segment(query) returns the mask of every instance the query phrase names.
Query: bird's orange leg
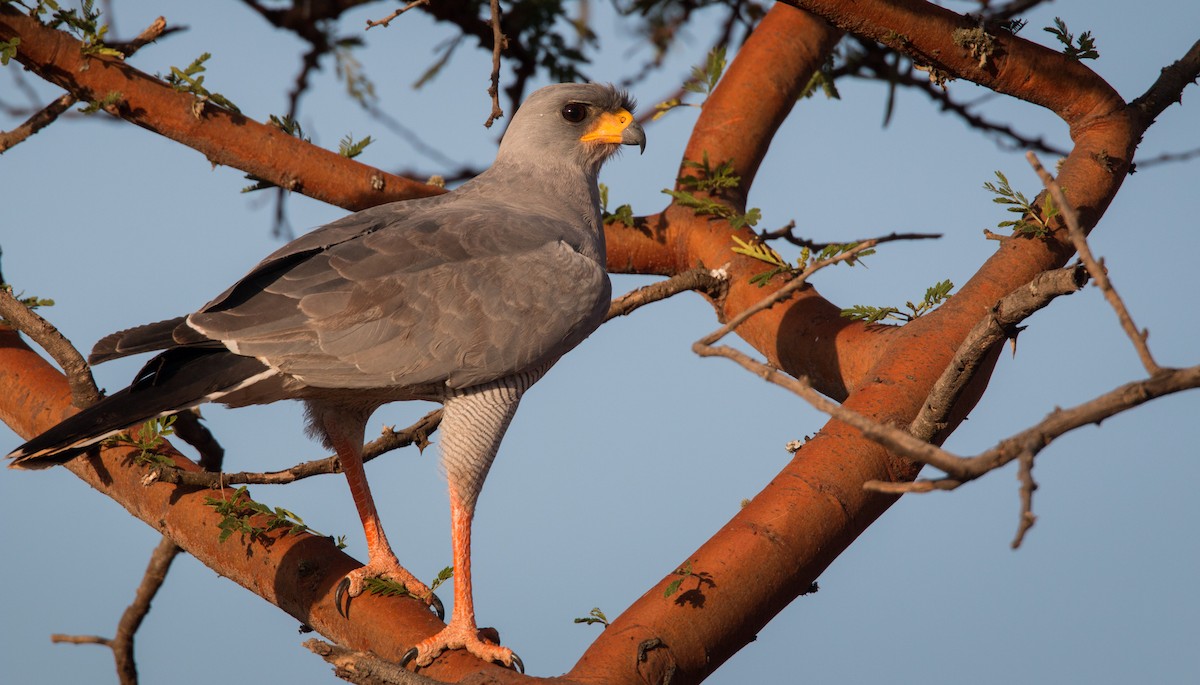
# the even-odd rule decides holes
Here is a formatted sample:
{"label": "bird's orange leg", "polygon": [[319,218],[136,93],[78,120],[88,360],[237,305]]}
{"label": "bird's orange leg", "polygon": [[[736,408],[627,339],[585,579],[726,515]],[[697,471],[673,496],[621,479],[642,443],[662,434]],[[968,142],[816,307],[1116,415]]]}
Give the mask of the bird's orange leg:
{"label": "bird's orange leg", "polygon": [[484,640],[479,637],[474,613],[470,553],[472,520],[474,507],[466,504],[452,483],[450,493],[452,546],[454,569],[454,602],[450,623],[443,630],[419,643],[403,656],[402,665],[414,660],[416,666],[427,666],[446,649],[463,649],[484,661],[497,662],[509,667],[515,667],[523,672],[523,664],[511,649]]}
{"label": "bird's orange leg", "polygon": [[[385,578],[402,584],[411,595],[433,606],[439,617],[443,615],[440,602],[428,587],[401,566],[385,536],[366,477],[361,454],[361,439],[348,438],[339,432],[329,431],[329,437],[337,453],[363,526],[368,549],[368,564],[349,573],[336,592],[339,612],[348,616],[349,599],[362,594],[367,578]],[[347,597],[344,611],[342,600],[343,593]]]}

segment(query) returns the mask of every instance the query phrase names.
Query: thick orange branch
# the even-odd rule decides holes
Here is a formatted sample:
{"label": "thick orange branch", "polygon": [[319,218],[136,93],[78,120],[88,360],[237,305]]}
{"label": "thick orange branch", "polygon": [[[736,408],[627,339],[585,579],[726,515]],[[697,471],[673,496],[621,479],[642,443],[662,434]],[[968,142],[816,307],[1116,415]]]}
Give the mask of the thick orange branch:
{"label": "thick orange branch", "polygon": [[[765,623],[803,591],[895,498],[863,491],[866,480],[903,481],[915,478],[920,466],[894,456],[847,425],[831,420],[766,488],[688,559],[694,572],[708,574],[703,611],[665,598],[664,589],[676,578],[668,575],[611,625],[569,675],[582,680],[599,680],[613,657],[653,640],[663,644],[647,667],[674,673],[674,682],[698,682],[744,645]],[[821,325],[812,320],[833,315],[828,304],[811,290],[752,319],[738,332],[776,365],[814,378],[813,385],[838,398],[836,376],[842,378],[846,407],[880,422],[908,426],[964,337],[996,301],[1046,269],[1064,264],[1072,252],[1061,229],[1045,240],[1010,238],[956,296],[934,313],[884,336],[830,322],[824,324],[847,345],[816,340]],[[1053,109],[1070,125],[1075,147],[1060,172],[1089,229],[1093,227],[1119,188],[1140,135],[1120,98],[1104,81],[1078,62],[1026,41],[1005,34],[984,66],[962,46],[962,30],[976,29],[976,23],[937,6],[913,0],[853,3],[799,0],[793,4],[811,10],[839,28],[888,42],[954,75]],[[726,226],[705,230],[686,210],[667,209],[659,227],[666,246],[679,247],[679,263],[712,262],[728,250]],[[724,113],[726,120],[698,125],[689,151],[723,149],[734,114]],[[730,292],[717,311],[727,315],[757,300],[738,288],[746,269],[732,260]],[[978,375],[969,396],[963,398],[940,441],[954,429],[977,400],[990,373],[994,354]],[[727,92],[754,92],[757,72],[731,70],[720,86]],[[792,24],[796,43],[825,31],[785,15],[776,4],[768,18]],[[747,55],[759,50],[757,31],[737,58],[755,64]],[[747,142],[752,149],[767,142]]]}
{"label": "thick orange branch", "polygon": [[100,101],[112,94],[120,94],[113,105],[105,108],[109,113],[202,152],[211,163],[234,167],[283,187],[350,210],[359,210],[387,202],[439,194],[444,190],[385,172],[304,142],[277,129],[210,104],[194,112],[198,99],[120,61],[104,57],[83,57],[80,42],[64,32],[52,29],[6,4],[0,6],[0,40],[20,39],[16,60],[46,80],[61,87],[83,101]]}
{"label": "thick orange branch", "polygon": [[[443,626],[420,602],[362,596],[353,600],[352,621],[341,617],[335,609],[334,590],[341,577],[361,564],[337,549],[331,540],[309,534],[291,535],[279,529],[260,542],[242,541],[236,534],[224,543],[219,541],[221,515],[205,503],[206,498],[233,498],[233,488],[216,489],[160,483],[142,484],[149,470],[133,461],[130,447],[113,447],[71,460],[65,467],[101,493],[117,501],[133,515],[169,537],[203,563],[270,602],[323,635],[351,649],[371,652],[395,662],[415,643]],[[24,438],[33,437],[75,412],[66,378],[26,345],[13,330],[0,326],[0,418]],[[499,666],[484,664],[462,652],[450,652],[425,671],[436,679],[455,680],[482,669],[501,683],[527,679]],[[177,465],[187,470],[199,470],[194,463],[175,453]]]}

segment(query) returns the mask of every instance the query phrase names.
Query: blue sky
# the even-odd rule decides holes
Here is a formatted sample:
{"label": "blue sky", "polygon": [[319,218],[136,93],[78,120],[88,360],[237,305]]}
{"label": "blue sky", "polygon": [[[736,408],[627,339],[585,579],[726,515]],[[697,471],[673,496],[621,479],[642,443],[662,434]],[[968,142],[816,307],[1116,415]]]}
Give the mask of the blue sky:
{"label": "blue sky", "polygon": [[[1196,392],[1160,400],[1059,440],[1038,461],[1037,523],[1019,552],[1008,549],[1020,509],[1014,468],[1005,469],[958,491],[904,498],[826,571],[819,593],[798,599],[707,682],[1103,683],[1199,681],[1200,539],[1194,534],[1200,457],[1189,427],[1200,411]],[[699,297],[684,295],[609,323],[559,364],[524,400],[482,495],[475,533],[476,605],[482,625],[495,625],[535,675],[567,671],[600,628],[571,623],[595,606],[614,617],[691,553],[786,464],[786,442],[818,431],[825,419],[801,401],[722,360],[697,359],[689,344],[717,326],[711,310]],[[113,330],[193,311],[275,248],[268,195],[241,195],[242,173],[210,166],[201,154],[132,126],[100,117],[62,121],[0,157],[0,235],[4,275],[17,289],[58,301],[43,313],[82,349]],[[981,187],[999,169],[1030,196],[1038,183],[1018,151],[1003,150],[913,94],[901,93],[890,128],[882,130],[883,94],[878,86],[845,82],[841,100],[804,100],[781,129],[750,196],[770,228],[795,218],[801,232],[820,240],[844,240],[899,231],[943,232],[939,242],[886,246],[861,269],[833,269],[816,279],[820,291],[839,305],[904,303],[945,277],[961,285],[996,246],[981,234],[1006,217]],[[18,683],[116,682],[107,649],[49,644],[50,633],[111,634],[139,579],[158,535],[62,469],[0,473],[0,588],[0,681]],[[186,556],[178,559],[137,640],[142,682],[200,683],[228,677],[299,683],[335,683],[326,665],[299,647],[296,621]],[[1092,239],[1162,364],[1197,364],[1194,256],[1200,249],[1198,173],[1194,162],[1147,168],[1128,179]],[[1032,317],[1015,356],[1004,354],[984,400],[946,446],[960,453],[978,452],[1046,415],[1142,376],[1141,366],[1096,288],[1089,288]],[[484,129],[490,56],[463,46],[443,75],[419,91],[410,87],[451,32],[413,11],[387,29],[373,29],[360,57],[387,110],[451,160],[483,167],[494,153],[497,132]],[[282,111],[303,46],[235,4],[119,2],[115,35],[131,36],[160,14],[191,29],[140,52],[132,62],[147,72],[164,72],[211,51],[206,83],[258,120]],[[1092,67],[1131,100],[1200,36],[1200,4],[1171,0],[1132,16],[1127,3],[1063,1],[1035,12],[1023,36],[1050,45],[1041,28],[1062,15],[1074,31],[1092,30],[1102,56]],[[385,525],[406,566],[427,579],[450,562],[447,498],[434,451],[404,450],[368,467]],[[203,413],[226,449],[229,469],[270,470],[323,454],[304,434],[298,405],[229,410],[210,406]],[[328,64],[303,104],[301,123],[317,144],[333,148],[346,133],[376,138],[360,159],[381,168],[439,170],[436,163],[346,102]],[[623,155],[602,174],[614,200],[645,214],[662,208],[696,112],[684,108],[649,126],[646,155]],[[340,475],[252,491],[257,500],[296,511],[317,530],[348,536],[350,554],[365,558],[360,525]],[[1199,148],[1195,85],[1148,131],[1139,156]],[[589,71],[595,80],[620,80],[644,56],[605,5],[592,8],[605,48]],[[634,90],[644,109],[669,94],[703,56],[711,31],[699,21],[663,71]],[[986,103],[991,114],[1066,147],[1066,127],[1046,111],[996,96]],[[288,210],[297,233],[345,214],[337,208],[294,196]],[[411,403],[381,409],[367,430],[410,423],[430,407]],[[99,366],[97,381],[111,391],[126,385],[139,360]],[[21,102],[10,67],[0,72],[0,96]],[[344,33],[387,12],[376,6],[343,21]],[[623,292],[649,280],[616,276],[613,290]],[[26,75],[44,103],[59,93]],[[972,99],[986,93],[955,82],[950,92]],[[20,440],[0,426],[0,443],[14,447]]]}

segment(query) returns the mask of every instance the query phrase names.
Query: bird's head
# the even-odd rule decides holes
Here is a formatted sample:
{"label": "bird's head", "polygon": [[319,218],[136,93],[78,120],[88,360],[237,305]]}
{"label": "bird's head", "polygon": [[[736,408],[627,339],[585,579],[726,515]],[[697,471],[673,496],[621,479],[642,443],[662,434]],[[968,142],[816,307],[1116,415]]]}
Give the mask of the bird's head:
{"label": "bird's head", "polygon": [[530,95],[517,111],[501,143],[498,158],[571,161],[594,174],[602,163],[625,145],[637,145],[644,151],[646,141],[644,131],[634,118],[635,103],[627,93],[610,85],[594,84],[558,84],[541,88]]}

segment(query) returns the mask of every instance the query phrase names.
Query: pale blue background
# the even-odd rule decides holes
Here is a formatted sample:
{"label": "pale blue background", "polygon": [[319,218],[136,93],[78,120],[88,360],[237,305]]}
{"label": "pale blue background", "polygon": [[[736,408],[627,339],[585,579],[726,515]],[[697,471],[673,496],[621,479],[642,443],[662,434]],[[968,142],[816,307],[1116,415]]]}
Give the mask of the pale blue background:
{"label": "pale blue background", "polygon": [[[953,493],[904,498],[825,572],[819,593],[798,599],[709,681],[726,685],[751,682],[1034,683],[1200,683],[1200,545],[1195,529],[1200,468],[1194,434],[1200,394],[1190,393],[1157,402],[1055,442],[1038,460],[1037,523],[1020,552],[1009,549],[1020,506],[1012,467]],[[716,326],[711,308],[687,294],[606,325],[527,395],[483,494],[475,538],[476,601],[481,623],[496,625],[535,675],[555,675],[569,669],[599,629],[571,623],[597,605],[613,618],[703,542],[787,462],[784,443],[818,431],[825,419],[800,401],[721,360],[698,360],[688,346]],[[5,277],[21,291],[58,300],[45,314],[82,349],[112,330],[192,311],[274,248],[267,194],[241,196],[242,172],[211,165],[194,150],[102,116],[60,122],[0,158],[0,236]],[[840,101],[805,100],[781,129],[750,196],[771,228],[795,218],[802,232],[820,240],[843,240],[901,231],[942,231],[940,242],[886,246],[861,269],[836,269],[817,278],[821,291],[839,304],[901,304],[943,277],[961,285],[996,247],[981,232],[1006,217],[981,187],[997,168],[1031,196],[1037,181],[1022,158],[939,113],[921,95],[901,92],[891,127],[882,131],[883,89],[846,80]],[[0,681],[11,683],[115,683],[107,649],[49,644],[50,632],[112,635],[158,535],[63,470],[0,474]],[[333,682],[328,666],[301,648],[296,621],[185,556],[178,560],[137,639],[143,683]],[[1200,362],[1195,312],[1200,175],[1195,162],[1147,168],[1128,179],[1093,240],[1162,364],[1184,366]],[[1031,318],[1015,359],[1005,353],[986,398],[946,446],[961,453],[975,453],[1046,415],[1143,375],[1138,361],[1097,290],[1090,288]],[[130,37],[159,14],[192,29],[141,51],[133,64],[154,73],[212,51],[206,83],[258,120],[282,111],[304,46],[235,3],[118,3],[116,36]],[[486,165],[498,134],[484,129],[489,56],[465,45],[441,77],[419,92],[410,87],[452,31],[413,11],[387,29],[373,29],[361,58],[388,111],[456,162]],[[1134,14],[1129,3],[1072,0],[1036,11],[1023,35],[1049,45],[1053,38],[1038,29],[1064,15],[1073,31],[1093,30],[1103,57],[1092,66],[1130,100],[1200,37],[1200,6],[1191,0],[1150,3]],[[407,567],[428,579],[449,562],[447,502],[434,451],[405,450],[370,465],[384,521]],[[303,435],[297,405],[230,411],[208,407],[204,415],[228,451],[227,468],[268,470],[322,455]],[[328,61],[303,104],[301,123],[317,144],[332,148],[346,132],[378,139],[360,159],[386,169],[442,170],[345,100]],[[696,111],[680,110],[649,127],[645,156],[627,154],[603,172],[614,198],[644,215],[662,208]],[[295,510],[321,532],[348,535],[351,554],[364,558],[361,529],[341,476],[251,491],[261,501]],[[1147,134],[1140,155],[1200,148],[1200,92],[1193,85]],[[591,8],[605,47],[588,72],[595,80],[619,80],[648,55],[602,2]],[[635,88],[644,108],[671,93],[708,44],[716,15],[702,15],[661,74]],[[1047,112],[997,96],[986,104],[991,115],[1068,146],[1065,126]],[[297,232],[341,216],[343,210],[295,196],[288,207]],[[125,385],[139,361],[100,366],[97,381],[111,391]],[[371,426],[409,423],[429,407],[397,404],[378,413]],[[344,34],[389,11],[374,6],[346,17]],[[21,102],[10,67],[0,77],[3,100]],[[27,76],[44,103],[58,92]],[[618,293],[649,280],[617,276]],[[19,440],[0,427],[0,444],[11,449]],[[955,82],[959,98],[986,95]]]}

